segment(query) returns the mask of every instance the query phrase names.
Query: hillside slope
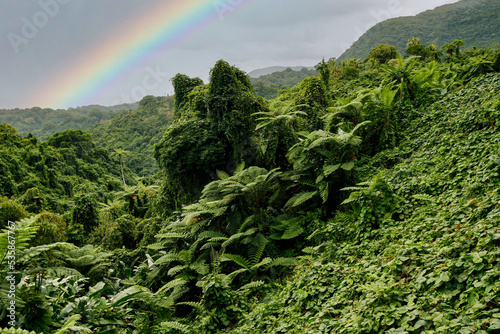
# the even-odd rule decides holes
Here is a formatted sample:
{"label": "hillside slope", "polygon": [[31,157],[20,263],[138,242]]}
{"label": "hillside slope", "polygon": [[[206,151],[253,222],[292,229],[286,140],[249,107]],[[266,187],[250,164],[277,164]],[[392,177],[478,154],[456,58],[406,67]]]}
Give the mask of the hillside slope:
{"label": "hillside slope", "polygon": [[122,149],[130,151],[130,155],[125,158],[127,166],[139,176],[153,175],[158,169],[157,164],[153,156],[154,144],[160,141],[171,119],[173,112],[173,98],[155,97],[149,96],[141,100],[139,108],[136,110],[123,112],[107,123],[96,125],[89,130],[97,144],[110,150],[117,149]]}
{"label": "hillside slope", "polygon": [[373,207],[356,216],[341,212],[316,234],[326,242],[320,247],[309,249],[310,261],[304,260],[279,292],[262,303],[257,304],[233,333],[466,333],[496,333],[500,328],[500,313],[498,307],[500,300],[500,193],[500,138],[498,134],[500,123],[500,74],[482,77],[423,111],[407,132],[407,140],[396,150],[379,154],[379,161],[402,161],[393,168],[380,173],[362,186],[348,189],[352,194],[343,207]]}
{"label": "hillside slope", "polygon": [[465,41],[466,46],[487,47],[500,41],[500,2],[496,0],[462,0],[456,3],[439,7],[412,17],[404,17],[387,20],[376,25],[370,29],[362,36],[343,54],[338,59],[345,60],[352,58],[358,58],[363,59],[367,57],[371,49],[380,44],[388,44],[396,46],[399,52],[405,53],[407,40],[414,37],[420,38],[422,44],[428,45],[433,44],[439,46],[457,39],[461,39]]}
{"label": "hillside slope", "polygon": [[258,95],[267,99],[274,99],[279,95],[279,91],[294,86],[306,78],[317,74],[317,70],[304,67],[299,70],[290,68],[278,72],[274,72],[270,74],[263,75],[257,78],[250,77],[250,81],[254,87]]}

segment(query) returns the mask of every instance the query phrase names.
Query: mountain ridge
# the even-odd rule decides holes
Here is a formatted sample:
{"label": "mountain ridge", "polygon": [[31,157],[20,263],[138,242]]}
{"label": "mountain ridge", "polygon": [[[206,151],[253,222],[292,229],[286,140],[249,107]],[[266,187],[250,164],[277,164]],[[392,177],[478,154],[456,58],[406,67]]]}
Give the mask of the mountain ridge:
{"label": "mountain ridge", "polygon": [[294,71],[299,71],[305,68],[309,70],[314,69],[314,67],[302,66],[270,66],[272,67],[259,68],[261,69],[256,69],[248,73],[247,73],[250,78],[258,78],[262,76],[271,74],[277,72],[285,71],[289,68],[293,70]]}
{"label": "mountain ridge", "polygon": [[364,34],[347,50],[337,59],[346,60],[352,58],[365,59],[374,47],[380,44],[388,44],[396,46],[399,52],[404,53],[406,49],[406,42],[413,37],[419,38],[422,44],[428,45],[433,44],[439,46],[457,39],[464,40],[466,45],[481,48],[489,47],[496,42],[500,42],[499,28],[500,24],[500,2],[493,0],[462,0],[455,3],[437,7],[414,16],[409,16],[394,18],[378,23]]}

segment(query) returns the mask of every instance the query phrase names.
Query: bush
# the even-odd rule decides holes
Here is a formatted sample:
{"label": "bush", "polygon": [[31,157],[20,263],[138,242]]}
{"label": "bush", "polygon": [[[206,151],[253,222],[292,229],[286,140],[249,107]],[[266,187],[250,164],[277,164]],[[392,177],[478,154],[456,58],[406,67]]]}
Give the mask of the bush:
{"label": "bush", "polygon": [[3,229],[6,226],[8,221],[16,222],[27,217],[28,213],[24,207],[14,201],[4,197],[0,197],[0,225]]}
{"label": "bush", "polygon": [[116,249],[124,247],[128,249],[134,249],[137,244],[137,233],[138,235],[137,227],[139,219],[136,218],[130,215],[124,215],[113,221],[101,223],[91,235],[91,242],[94,244],[99,244],[108,249]]}
{"label": "bush", "polygon": [[33,246],[37,246],[45,244],[49,244],[57,242],[64,242],[67,240],[66,231],[67,226],[65,221],[63,217],[57,214],[52,213],[48,212],[41,212],[36,218],[34,225],[39,227],[37,234],[32,240]]}
{"label": "bush", "polygon": [[45,199],[43,195],[39,189],[37,188],[29,188],[22,197],[21,199],[21,203],[25,206],[26,210],[31,213],[38,213],[42,211],[45,203]]}

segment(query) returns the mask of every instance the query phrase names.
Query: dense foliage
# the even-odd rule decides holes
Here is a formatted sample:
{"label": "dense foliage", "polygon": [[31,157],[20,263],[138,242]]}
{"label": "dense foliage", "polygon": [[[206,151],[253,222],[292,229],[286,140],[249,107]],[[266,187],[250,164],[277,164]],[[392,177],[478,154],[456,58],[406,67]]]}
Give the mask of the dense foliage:
{"label": "dense foliage", "polygon": [[161,138],[172,118],[173,112],[173,97],[158,97],[146,96],[139,103],[139,107],[135,110],[124,111],[108,122],[94,126],[88,130],[93,137],[96,144],[114,151],[121,149],[130,152],[126,159],[126,166],[132,170],[135,174],[142,177],[154,175],[158,170],[156,163],[153,156],[154,146]]}
{"label": "dense foliage", "polygon": [[[497,48],[464,50],[460,40],[449,43],[442,57],[433,57],[433,50],[414,38],[407,43],[413,56],[404,58],[389,46],[376,47],[367,61],[321,62],[317,67],[318,73],[281,92],[277,99],[269,101],[259,97],[246,74],[222,60],[215,64],[208,83],[179,74],[174,78],[176,98],[144,98],[137,111],[123,113],[108,123],[91,129],[100,147],[88,132],[75,129],[56,133],[41,144],[34,136],[21,137],[11,125],[0,124],[0,216],[3,221],[0,236],[0,306],[3,311],[15,301],[17,332],[60,333],[494,333],[500,330],[500,229],[500,136],[500,52]],[[10,327],[7,311],[0,314],[0,327]],[[158,163],[158,173],[150,164],[153,156]],[[16,296],[8,297],[14,285]],[[15,275],[11,261],[15,255]]]}
{"label": "dense foliage", "polygon": [[126,104],[110,107],[106,107],[95,105],[75,108],[71,108],[67,110],[44,108],[37,107],[25,109],[6,109],[0,110],[0,123],[8,123],[15,127],[21,135],[25,136],[31,134],[42,140],[56,133],[71,129],[87,130],[94,125],[108,121],[124,110],[137,110],[138,104],[133,104]]}

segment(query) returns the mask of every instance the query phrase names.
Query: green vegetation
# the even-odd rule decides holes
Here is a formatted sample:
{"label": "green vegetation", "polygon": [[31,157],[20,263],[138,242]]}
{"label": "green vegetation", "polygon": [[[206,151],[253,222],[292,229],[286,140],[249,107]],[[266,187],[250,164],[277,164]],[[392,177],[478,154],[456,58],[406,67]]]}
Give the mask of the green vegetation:
{"label": "green vegetation", "polygon": [[404,53],[408,39],[413,37],[421,39],[422,44],[440,46],[456,39],[464,40],[468,46],[474,46],[480,48],[485,48],[499,42],[500,34],[498,29],[500,22],[500,3],[495,0],[461,0],[453,4],[445,5],[412,17],[404,17],[387,20],[376,25],[370,29],[362,36],[346,51],[338,59],[344,61],[353,58],[363,59],[367,58],[371,50],[380,44],[387,44],[395,46],[399,52]]}
{"label": "green vegetation", "polygon": [[[308,77],[270,101],[258,96],[244,72],[222,60],[213,65],[208,83],[179,74],[173,79],[176,95],[171,98],[144,97],[136,111],[124,112],[111,121],[86,131],[69,130],[54,134],[41,144],[34,136],[21,137],[11,125],[0,124],[0,216],[3,220],[0,236],[0,306],[4,311],[15,300],[17,330],[52,333],[496,333],[500,328],[500,191],[500,49],[464,49],[460,40],[450,42],[443,57],[433,57],[434,50],[413,39],[408,42],[411,57],[404,58],[390,46],[375,47],[369,60],[321,61],[317,75]],[[0,314],[0,331],[7,332],[10,320],[6,312]],[[8,297],[13,285],[17,293]]]}
{"label": "green vegetation", "polygon": [[122,156],[126,166],[137,175],[141,177],[152,176],[159,170],[153,156],[154,146],[161,138],[173,116],[174,104],[174,97],[158,97],[146,96],[139,103],[139,107],[135,110],[124,111],[108,122],[99,124],[94,126],[88,130],[97,145],[107,148],[112,153],[118,150],[122,150],[130,152],[127,156]]}
{"label": "green vegetation", "polygon": [[0,123],[8,123],[15,127],[21,135],[25,136],[31,134],[42,140],[44,140],[56,133],[71,129],[87,130],[95,124],[104,123],[110,120],[124,110],[134,110],[138,108],[138,104],[125,104],[112,107],[106,107],[95,105],[64,110],[55,110],[47,108],[44,109],[37,107],[26,109],[0,110]]}
{"label": "green vegetation", "polygon": [[255,88],[256,92],[258,95],[267,99],[273,99],[278,97],[280,91],[291,87],[295,85],[303,80],[308,77],[316,75],[316,71],[311,69],[303,68],[299,71],[293,70],[289,68],[288,69],[270,74],[264,75],[257,78],[249,78],[252,84]]}

